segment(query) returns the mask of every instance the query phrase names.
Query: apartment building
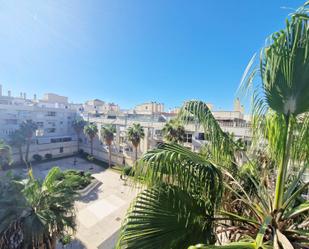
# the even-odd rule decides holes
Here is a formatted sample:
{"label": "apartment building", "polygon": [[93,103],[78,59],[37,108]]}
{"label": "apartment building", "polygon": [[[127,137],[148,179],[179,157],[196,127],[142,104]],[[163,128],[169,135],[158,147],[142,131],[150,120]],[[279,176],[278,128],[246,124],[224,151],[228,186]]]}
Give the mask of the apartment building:
{"label": "apartment building", "polygon": [[[55,157],[70,155],[77,151],[77,140],[76,135],[72,127],[72,122],[77,118],[83,118],[87,121],[94,123],[98,126],[99,132],[102,125],[113,124],[116,128],[116,132],[114,141],[112,147],[112,162],[119,164],[125,163],[132,164],[134,156],[132,144],[126,139],[126,130],[135,123],[140,123],[143,127],[145,132],[145,136],[142,140],[138,149],[139,156],[163,141],[163,137],[162,130],[166,122],[176,117],[178,112],[165,113],[163,103],[151,102],[138,105],[133,109],[128,111],[121,111],[118,105],[104,102],[98,99],[90,100],[83,104],[68,103],[68,98],[63,96],[51,93],[45,94],[43,98],[39,100],[36,95],[31,99],[27,98],[26,94],[22,93],[17,97],[13,97],[10,91],[7,95],[2,94],[2,87],[0,87],[0,138],[9,141],[9,135],[15,131],[24,120],[31,120],[37,123],[38,128],[32,142],[29,158],[36,154],[43,156],[47,154],[51,154]],[[239,102],[235,107],[235,111],[212,111],[213,115],[218,121],[222,129],[227,132],[234,134],[235,138],[241,138],[245,141],[249,142],[251,138],[250,123],[245,118]],[[191,123],[185,126],[186,133],[184,145],[197,152],[205,143],[204,130],[197,124]],[[94,156],[102,160],[108,160],[108,149],[99,133],[94,142]],[[86,136],[82,136],[81,147],[85,152],[90,152],[90,141]],[[14,147],[14,158],[18,161],[18,153]],[[213,105],[209,104],[209,108],[214,109]]]}
{"label": "apartment building", "polygon": [[[37,100],[35,95],[32,99],[27,99],[26,94],[22,94],[18,97],[13,97],[9,91],[7,96],[2,93],[2,87],[0,87],[1,91],[0,98],[0,139],[3,139],[9,142],[11,134],[17,129],[23,121],[30,120],[36,123],[38,128],[33,137],[30,149],[29,159],[35,154],[38,154],[44,157],[47,154],[51,154],[55,157],[67,155],[71,155],[77,148],[76,136],[72,128],[72,121],[75,120],[78,115],[76,111],[68,108],[68,102],[66,97],[61,96],[54,94],[46,94],[42,100]],[[13,148],[13,158],[18,161],[19,157],[16,148]]]}
{"label": "apartment building", "polygon": [[[176,117],[176,113],[153,112],[149,113],[143,113],[122,112],[115,116],[107,115],[94,115],[84,114],[84,118],[97,125],[99,131],[102,126],[109,124],[115,125],[116,131],[112,148],[112,162],[120,164],[124,162],[131,164],[134,157],[133,148],[132,144],[126,139],[126,130],[135,123],[140,123],[144,129],[145,133],[145,137],[141,141],[138,151],[139,156],[163,141],[163,137],[162,130],[167,121]],[[250,122],[244,119],[244,114],[238,110],[232,111],[214,111],[212,112],[214,116],[218,121],[223,131],[234,134],[235,139],[241,138],[244,141],[248,143],[251,141],[251,135]],[[190,123],[185,126],[186,135],[185,136],[184,146],[188,147],[194,151],[199,151],[202,146],[206,143],[203,128],[196,123]],[[108,149],[103,140],[100,134],[94,139],[94,156],[102,160],[108,160]],[[86,136],[83,139],[82,147],[85,151],[90,152],[90,144]]]}

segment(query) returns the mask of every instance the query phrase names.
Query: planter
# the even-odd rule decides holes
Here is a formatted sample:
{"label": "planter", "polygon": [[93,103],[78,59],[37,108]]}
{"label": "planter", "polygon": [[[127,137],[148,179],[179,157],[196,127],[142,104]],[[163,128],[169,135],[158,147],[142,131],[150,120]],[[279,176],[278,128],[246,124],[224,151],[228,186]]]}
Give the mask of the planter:
{"label": "planter", "polygon": [[102,182],[98,180],[95,178],[93,179],[92,179],[90,184],[86,187],[83,189],[77,191],[77,193],[81,196],[79,197],[84,197],[88,195],[91,191],[98,187],[102,185]]}

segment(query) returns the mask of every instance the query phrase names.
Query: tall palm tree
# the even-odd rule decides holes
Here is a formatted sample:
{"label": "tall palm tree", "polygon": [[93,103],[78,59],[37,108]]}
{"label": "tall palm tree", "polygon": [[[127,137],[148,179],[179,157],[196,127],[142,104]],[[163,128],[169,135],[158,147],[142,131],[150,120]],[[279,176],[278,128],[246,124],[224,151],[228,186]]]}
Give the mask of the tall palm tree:
{"label": "tall palm tree", "polygon": [[98,129],[96,125],[94,124],[87,124],[84,128],[84,133],[88,136],[90,140],[91,150],[91,155],[93,155],[93,141],[98,132]]}
{"label": "tall palm tree", "polygon": [[28,121],[25,121],[21,124],[19,129],[21,133],[24,137],[26,141],[26,146],[25,161],[28,162],[30,145],[31,145],[31,141],[35,132],[36,131],[38,127],[36,123],[31,120],[26,120]]}
{"label": "tall palm tree", "polygon": [[84,120],[80,119],[77,119],[72,122],[72,126],[77,136],[77,150],[79,153],[80,147],[80,136],[83,131],[84,127],[85,127],[86,123]]}
{"label": "tall palm tree", "polygon": [[17,148],[19,153],[20,160],[19,160],[21,163],[24,162],[23,151],[23,146],[26,145],[26,141],[25,137],[19,128],[18,130],[16,130],[11,134],[9,136],[9,141],[10,145],[14,148]]}
{"label": "tall palm tree", "polygon": [[109,167],[111,167],[111,146],[114,139],[114,134],[116,131],[115,126],[113,125],[106,125],[101,127],[101,133],[103,138],[105,142],[108,146],[109,150]]}
{"label": "tall palm tree", "polygon": [[[1,221],[0,228],[0,248],[30,248],[47,249],[45,248],[55,249],[57,240],[68,234],[75,232],[75,216],[74,201],[77,195],[69,183],[61,179],[62,173],[59,168],[53,168],[45,178],[43,182],[33,178],[31,172],[28,180],[21,182],[17,182],[13,179],[1,182],[0,197],[0,217]],[[73,184],[74,179],[70,179]]]}
{"label": "tall palm tree", "polygon": [[168,142],[176,143],[180,143],[184,141],[185,131],[185,129],[183,125],[176,119],[173,119],[168,122],[165,125],[162,130],[163,131],[164,139]]}
{"label": "tall palm tree", "polygon": [[141,139],[143,139],[145,135],[143,127],[138,123],[134,123],[131,127],[128,128],[127,133],[128,140],[131,141],[135,149],[135,160],[136,162],[137,158],[138,147],[140,143]]}
{"label": "tall palm tree", "polygon": [[0,140],[0,170],[1,168],[1,167],[7,164],[10,164],[12,160],[11,155],[11,150],[10,146],[6,144],[3,140]]}
{"label": "tall palm tree", "polygon": [[[247,192],[240,181],[238,172],[230,173],[228,168],[220,163],[228,159],[232,160],[237,147],[230,137],[222,131],[205,103],[197,101],[187,102],[183,107],[179,118],[187,122],[195,120],[204,128],[207,139],[213,149],[207,157],[192,152],[176,144],[164,144],[144,155],[135,169],[135,176],[139,178],[143,177],[147,187],[136,199],[129,210],[121,232],[117,247],[130,249],[139,248],[186,248],[190,244],[199,244],[189,248],[212,249],[218,248],[269,249],[306,249],[309,244],[309,227],[308,220],[309,202],[303,198],[302,194],[308,191],[309,182],[304,183],[302,176],[309,163],[309,50],[308,3],[289,19],[285,29],[271,36],[270,41],[262,51],[259,65],[254,68],[251,60],[244,76],[243,89],[251,88],[253,96],[253,146],[262,143],[267,150],[269,159],[266,163],[275,163],[276,171],[271,173],[274,180],[267,186],[253,178],[250,172],[246,174],[256,191]],[[254,165],[260,161],[254,161],[257,155],[251,155],[247,163]],[[253,78],[261,78],[261,84],[257,85]],[[292,166],[296,172],[287,169]],[[227,243],[227,245],[214,245],[216,244]]]}

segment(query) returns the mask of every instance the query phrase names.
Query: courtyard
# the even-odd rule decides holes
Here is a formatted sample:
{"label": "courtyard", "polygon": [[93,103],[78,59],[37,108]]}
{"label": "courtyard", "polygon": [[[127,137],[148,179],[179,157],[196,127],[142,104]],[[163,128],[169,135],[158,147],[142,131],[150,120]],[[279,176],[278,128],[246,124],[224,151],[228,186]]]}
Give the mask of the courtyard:
{"label": "courtyard", "polygon": [[[80,197],[78,201],[76,201],[77,231],[75,235],[75,239],[71,244],[66,246],[65,248],[84,249],[112,249],[117,241],[118,233],[127,209],[136,195],[138,191],[123,182],[120,178],[120,174],[112,170],[101,167],[80,158],[77,158],[76,164],[74,164],[74,157],[62,159],[56,161],[44,162],[38,165],[33,166],[33,173],[35,177],[44,178],[50,169],[56,166],[63,170],[71,169],[88,171],[92,173],[92,176],[102,183],[101,185],[91,191],[87,195]],[[25,177],[28,172],[24,169],[14,169],[12,173],[24,176]],[[62,249],[62,244],[57,247]]]}

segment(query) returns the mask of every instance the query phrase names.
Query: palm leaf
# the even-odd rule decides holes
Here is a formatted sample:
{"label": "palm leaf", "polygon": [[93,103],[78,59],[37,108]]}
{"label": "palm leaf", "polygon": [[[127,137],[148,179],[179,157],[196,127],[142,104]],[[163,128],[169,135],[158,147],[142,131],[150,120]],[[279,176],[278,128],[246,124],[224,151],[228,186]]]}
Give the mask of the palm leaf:
{"label": "palm leaf", "polygon": [[140,249],[172,249],[187,248],[188,246],[202,241],[206,243],[213,243],[214,241],[212,225],[212,221],[208,219],[207,211],[203,205],[198,204],[199,202],[187,192],[176,187],[166,186],[154,187],[144,191],[136,198],[128,212],[123,225],[117,248]]}
{"label": "palm leaf", "polygon": [[210,245],[206,245],[200,244],[193,246],[191,246],[187,249],[258,249],[258,247],[256,247],[255,243],[247,242],[234,242],[236,243],[231,243],[226,245],[220,246]]}

